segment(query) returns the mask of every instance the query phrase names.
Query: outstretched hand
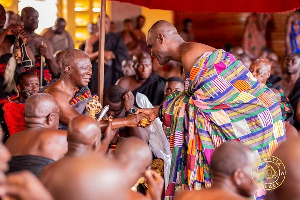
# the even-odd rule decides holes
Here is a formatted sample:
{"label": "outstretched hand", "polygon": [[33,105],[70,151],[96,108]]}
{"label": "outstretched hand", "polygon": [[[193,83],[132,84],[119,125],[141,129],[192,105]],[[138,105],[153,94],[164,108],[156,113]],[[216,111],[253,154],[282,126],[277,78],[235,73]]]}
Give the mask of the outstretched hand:
{"label": "outstretched hand", "polygon": [[146,170],[145,174],[146,178],[146,182],[148,185],[149,186],[147,191],[146,194],[147,197],[153,200],[161,200],[161,196],[163,189],[164,185],[164,181],[162,177],[156,172],[152,170]]}
{"label": "outstretched hand", "polygon": [[148,119],[146,120],[150,121],[150,119],[148,115],[144,113],[140,113],[136,114],[129,115],[125,118],[126,122],[125,122],[127,127],[134,127],[139,126],[142,119]]}
{"label": "outstretched hand", "polygon": [[158,116],[158,110],[160,109],[156,108],[148,108],[144,109],[138,109],[136,113],[137,114],[143,113],[144,114],[148,116],[148,120],[151,122],[155,120]]}

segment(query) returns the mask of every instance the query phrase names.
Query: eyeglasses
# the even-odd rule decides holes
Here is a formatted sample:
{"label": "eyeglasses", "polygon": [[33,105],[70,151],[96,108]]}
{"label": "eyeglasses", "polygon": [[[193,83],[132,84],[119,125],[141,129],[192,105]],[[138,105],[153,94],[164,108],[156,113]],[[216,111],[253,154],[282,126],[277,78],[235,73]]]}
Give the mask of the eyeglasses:
{"label": "eyeglasses", "polygon": [[249,70],[252,74],[256,73],[254,74],[260,75],[267,71],[268,70],[254,70],[250,68]]}
{"label": "eyeglasses", "polygon": [[144,67],[150,69],[152,66],[152,64],[137,64],[136,67],[139,68],[143,68]]}

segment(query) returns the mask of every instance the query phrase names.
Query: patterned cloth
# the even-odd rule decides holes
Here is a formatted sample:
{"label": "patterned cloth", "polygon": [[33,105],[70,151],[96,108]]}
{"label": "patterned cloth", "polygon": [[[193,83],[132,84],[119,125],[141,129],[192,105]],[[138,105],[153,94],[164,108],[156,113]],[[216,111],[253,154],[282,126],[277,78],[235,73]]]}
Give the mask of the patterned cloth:
{"label": "patterned cloth", "polygon": [[194,189],[197,190],[211,187],[211,175],[209,166],[212,154],[215,148],[227,141],[232,140],[239,141],[248,146],[262,157],[269,157],[280,143],[285,140],[285,131],[280,108],[274,93],[263,84],[254,80],[252,75],[241,62],[237,60],[230,54],[222,50],[218,50],[203,54],[194,65],[186,81],[185,91],[178,95],[174,94],[169,96],[163,104],[163,122],[164,130],[169,140],[172,154],[172,162],[169,180],[169,185],[166,192],[166,199],[170,199],[174,196],[175,192],[182,190],[187,185],[190,190]]}
{"label": "patterned cloth", "polygon": [[292,22],[291,27],[291,31],[289,36],[290,38],[291,52],[294,53],[300,53],[300,21],[296,20]]}
{"label": "patterned cloth", "polygon": [[[87,102],[91,100],[92,98],[91,92],[90,91],[88,87],[83,87],[79,89],[78,89],[75,94],[74,97],[69,103],[79,114],[88,114],[88,112],[86,110],[86,106]],[[61,122],[59,124],[59,128],[57,129],[63,130],[67,130],[67,126]]]}

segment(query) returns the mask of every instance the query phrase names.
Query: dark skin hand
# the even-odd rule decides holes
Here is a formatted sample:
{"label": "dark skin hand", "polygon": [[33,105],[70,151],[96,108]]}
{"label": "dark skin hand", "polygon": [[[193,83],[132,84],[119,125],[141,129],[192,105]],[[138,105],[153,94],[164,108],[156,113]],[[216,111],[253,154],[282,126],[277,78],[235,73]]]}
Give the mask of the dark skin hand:
{"label": "dark skin hand", "polygon": [[27,171],[20,171],[22,172],[18,172],[8,175],[6,184],[0,186],[0,195],[2,199],[3,200],[53,200],[53,197],[51,195],[37,178],[31,173]]}
{"label": "dark skin hand", "polygon": [[164,181],[162,177],[156,172],[152,170],[146,170],[145,174],[146,178],[146,182],[148,185],[149,186],[147,192],[146,191],[146,195],[149,199],[156,200],[160,200],[164,185]]}
{"label": "dark skin hand", "polygon": [[[129,130],[129,135],[131,136],[135,136],[141,139],[147,143],[149,142],[150,137],[148,133],[144,128],[138,127],[130,127]],[[134,107],[134,100],[135,98],[131,91],[129,91],[125,93],[123,97],[124,101],[124,107],[127,112],[129,109]],[[147,117],[149,116],[145,115],[147,116],[146,118],[149,120]]]}

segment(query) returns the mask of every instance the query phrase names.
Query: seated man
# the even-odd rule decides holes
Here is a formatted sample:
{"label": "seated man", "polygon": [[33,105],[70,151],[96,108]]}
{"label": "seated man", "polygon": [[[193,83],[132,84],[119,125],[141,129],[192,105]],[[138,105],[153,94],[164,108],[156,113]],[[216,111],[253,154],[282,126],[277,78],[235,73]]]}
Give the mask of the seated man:
{"label": "seated man", "polygon": [[19,171],[25,169],[29,170],[38,176],[44,167],[49,164],[62,158],[67,151],[67,142],[66,138],[67,132],[65,131],[57,130],[59,121],[60,113],[61,113],[55,100],[51,95],[45,94],[36,94],[29,97],[25,106],[25,118],[26,128],[25,130],[15,134],[8,139],[5,144],[13,156],[10,162],[9,161],[10,168],[9,172]]}
{"label": "seated man", "polygon": [[152,64],[151,57],[148,53],[144,52],[139,52],[141,53],[138,53],[133,57],[134,67],[136,74],[137,75],[132,75],[128,77],[124,77],[119,79],[116,84],[124,88],[125,90],[130,91],[135,95],[138,92],[143,94],[146,95],[152,104],[152,105],[156,105],[160,104],[163,99],[164,94],[163,93],[165,82],[164,78],[161,77],[156,74],[158,73],[152,73]]}
{"label": "seated man", "polygon": [[[45,93],[51,94],[56,100],[60,109],[64,114],[60,121],[59,128],[66,130],[69,123],[73,118],[81,114],[87,114],[86,105],[88,101],[92,99],[91,93],[88,87],[89,82],[92,74],[92,68],[90,60],[87,54],[81,50],[75,49],[71,49],[66,52],[63,57],[62,64],[62,69],[60,78],[53,84],[46,89]],[[122,119],[114,119],[112,122],[112,129],[114,129],[126,126],[130,126],[132,127],[137,126],[141,119],[146,117],[146,115],[132,115]],[[100,124],[101,127],[106,127],[108,123],[105,121],[101,121]]]}
{"label": "seated man", "polygon": [[[124,177],[126,180],[127,188],[130,189],[143,177],[148,176],[145,173],[150,164],[152,160],[152,154],[147,144],[141,140],[134,137],[132,137],[127,139],[120,142],[117,147],[114,153],[114,158],[123,168],[125,176]],[[158,176],[155,177],[160,180],[161,183],[159,188],[154,192],[154,196],[152,196],[152,199],[161,199],[162,189],[163,189],[162,178]],[[139,194],[132,192],[130,194],[131,199],[138,199]],[[149,192],[151,191],[146,191]]]}
{"label": "seated man", "polygon": [[120,164],[110,159],[110,160],[98,155],[84,155],[86,156],[73,157],[69,156],[62,159],[55,163],[60,165],[56,168],[55,173],[51,173],[51,181],[44,183],[46,188],[48,189],[55,199],[64,200],[84,200],[82,199],[91,200],[124,200],[128,199],[128,188],[124,179],[125,175]]}
{"label": "seated man", "polygon": [[135,71],[133,67],[133,63],[132,59],[125,59],[124,61],[123,59],[122,66],[122,70],[124,77],[130,76],[135,74]]}
{"label": "seated man", "polygon": [[298,90],[300,82],[300,77],[299,73],[300,69],[300,54],[292,53],[288,55],[287,56],[284,63],[284,68],[287,74],[287,76],[276,84],[283,88],[283,90],[287,97],[289,97],[292,106],[294,110],[295,110],[300,95]]}
{"label": "seated man", "polygon": [[[41,200],[54,200],[50,194],[35,176],[28,171],[16,172],[7,176],[6,177],[5,172],[9,169],[8,162],[11,158],[11,155],[6,147],[0,142],[0,180],[0,198],[5,199],[11,199],[26,200],[30,199]],[[0,141],[4,140],[3,139],[3,133],[0,128]]]}
{"label": "seated man", "polygon": [[101,131],[97,121],[90,117],[86,115],[81,115],[74,118],[70,123],[68,129],[67,141],[68,143],[68,150],[64,157],[60,160],[56,162],[45,167],[40,176],[41,181],[46,185],[51,183],[51,178],[54,173],[60,168],[60,164],[65,158],[70,157],[80,157],[88,155],[94,153],[98,153],[100,152],[105,153],[112,138],[115,134],[111,134],[111,125],[106,129],[105,133],[107,136],[101,143]]}
{"label": "seated man", "polygon": [[211,200],[219,199],[226,200],[245,200],[254,195],[256,190],[256,186],[251,176],[251,167],[256,159],[256,155],[251,149],[244,145],[238,142],[234,141],[229,141],[216,148],[212,156],[210,165],[212,176],[213,183],[211,188],[198,191],[186,191],[182,192],[175,196],[175,200],[187,200],[191,199],[196,200],[202,200],[200,199]]}
{"label": "seated man", "polygon": [[293,124],[294,120],[293,119],[294,115],[293,114],[293,110],[290,105],[288,98],[285,95],[282,89],[278,85],[274,85],[268,82],[267,81],[270,76],[271,70],[271,63],[266,59],[258,59],[254,61],[251,63],[249,70],[258,81],[265,84],[276,94],[278,101],[280,104],[282,114],[284,121],[285,119],[286,134],[288,139],[290,138],[297,137],[298,133],[294,126],[289,123]]}
{"label": "seated man", "polygon": [[[281,176],[281,181],[283,177],[285,179],[284,180],[280,186],[272,190],[268,190],[267,192],[266,199],[269,200],[286,200],[288,199],[299,200],[300,194],[299,188],[300,180],[299,172],[300,162],[300,151],[299,147],[300,143],[300,138],[298,138],[293,140],[289,140],[278,147],[275,151],[273,155],[274,156],[276,157],[283,163],[286,173],[284,176]],[[276,173],[280,169],[284,172],[282,167],[281,167],[276,169]],[[280,180],[279,183],[281,182]]]}
{"label": "seated man", "polygon": [[[123,118],[128,115],[130,114],[134,114],[135,109],[133,105],[135,100],[135,99],[131,92],[126,92],[126,90],[121,87],[116,85],[112,85],[105,91],[104,96],[104,106],[109,105],[109,109],[107,113],[108,115],[113,117],[114,118]],[[140,127],[130,127],[126,128],[122,128],[119,130],[119,134],[123,137],[135,136],[139,138],[148,143],[149,139],[149,135],[145,129]]]}
{"label": "seated man", "polygon": [[[133,136],[137,137],[143,140],[144,142],[149,143],[149,147],[156,158],[163,159],[164,163],[164,169],[165,183],[168,183],[167,179],[169,174],[171,162],[171,157],[170,146],[162,128],[162,124],[158,118],[154,120],[152,124],[144,128],[136,127],[131,127],[124,129],[119,130],[119,136],[112,141],[115,144],[124,137]],[[128,92],[120,86],[116,85],[112,85],[106,90],[104,94],[104,105],[109,105],[109,111],[106,113],[116,118],[124,117],[126,114],[129,115],[134,113],[136,108],[153,108],[152,104],[151,104],[146,96],[138,92],[134,98],[132,92]],[[113,148],[115,145],[111,145]]]}
{"label": "seated man", "polygon": [[[92,99],[91,93],[88,87],[89,82],[92,74],[92,68],[90,60],[87,54],[79,49],[73,49],[69,50],[64,54],[62,62],[62,69],[60,78],[53,84],[47,88],[44,92],[49,94],[53,96],[57,101],[60,109],[64,114],[60,121],[59,128],[66,130],[69,123],[73,118],[81,114],[88,114],[86,107],[87,102]],[[112,128],[114,129],[126,126],[136,126],[145,115],[132,115],[122,119],[114,119],[112,122]],[[101,127],[106,127],[108,123],[105,121],[101,121],[100,124]]]}
{"label": "seated man", "polygon": [[24,104],[29,96],[37,93],[39,89],[39,80],[37,76],[37,75],[30,71],[26,71],[18,75],[16,83],[16,86],[19,94],[17,98],[12,101],[6,102],[3,107],[4,114],[3,112],[5,122],[8,130],[9,135],[12,135],[25,129],[25,111],[24,113],[25,104]]}
{"label": "seated man", "polygon": [[184,82],[181,78],[177,77],[171,77],[166,80],[166,84],[164,90],[164,99],[169,95],[174,92],[180,92],[184,91]]}

